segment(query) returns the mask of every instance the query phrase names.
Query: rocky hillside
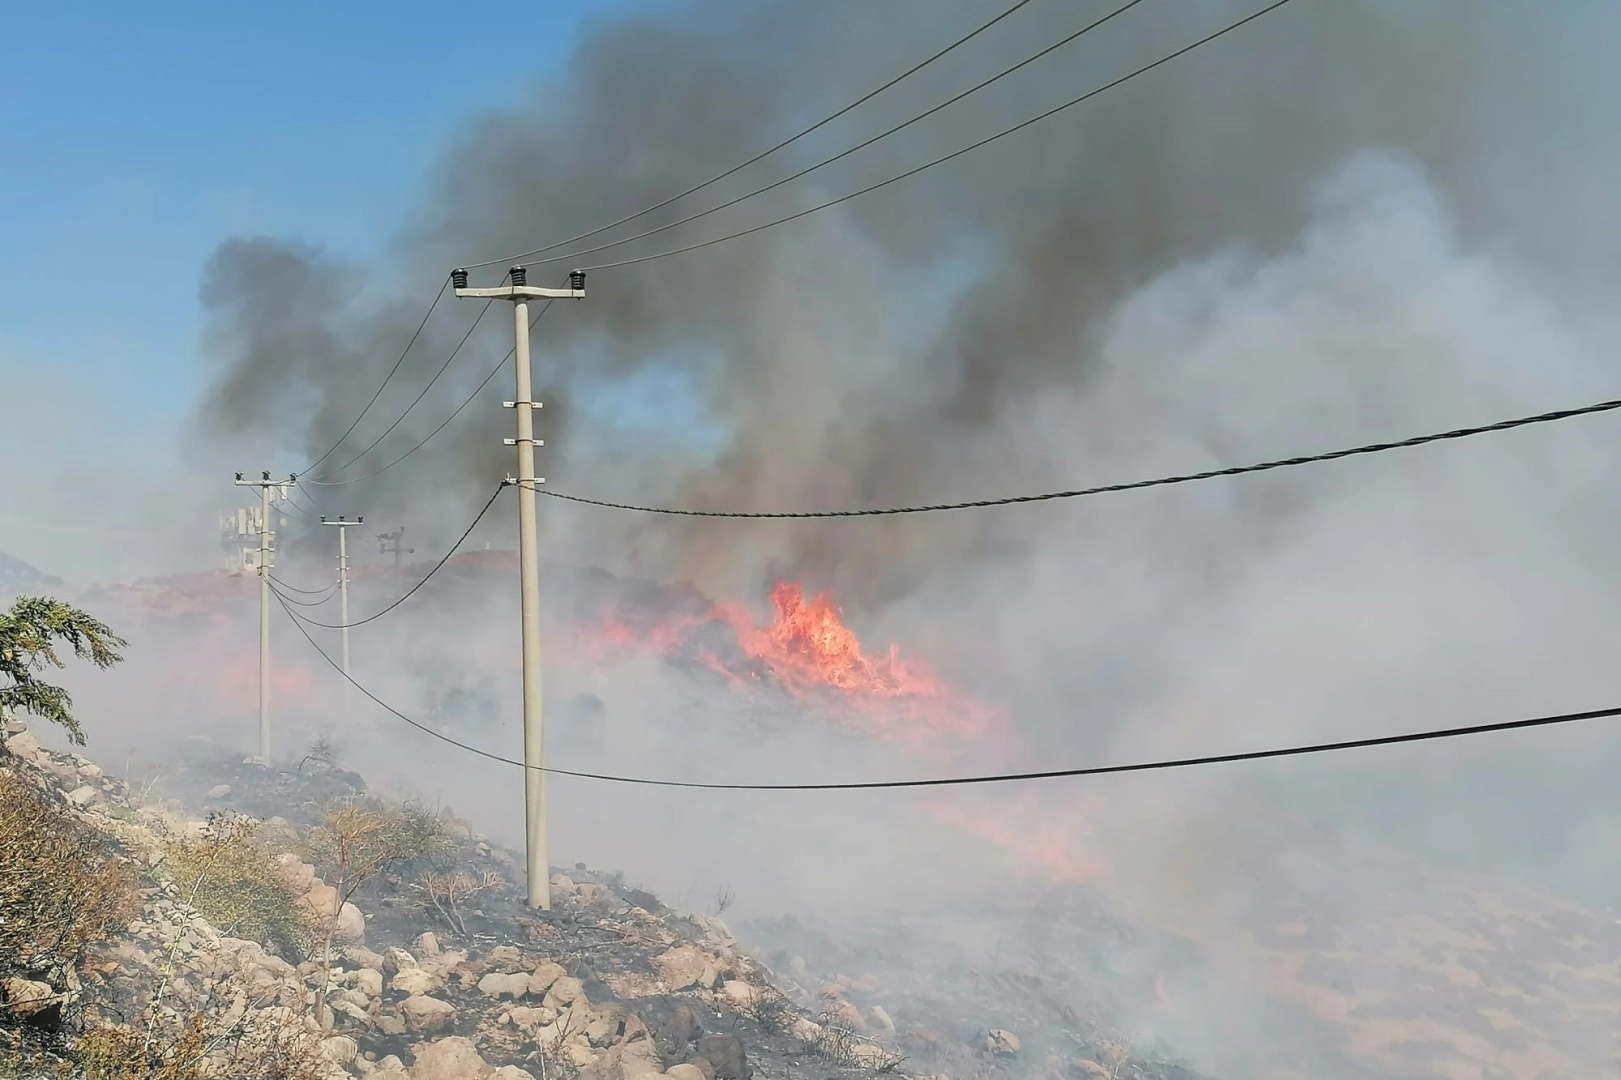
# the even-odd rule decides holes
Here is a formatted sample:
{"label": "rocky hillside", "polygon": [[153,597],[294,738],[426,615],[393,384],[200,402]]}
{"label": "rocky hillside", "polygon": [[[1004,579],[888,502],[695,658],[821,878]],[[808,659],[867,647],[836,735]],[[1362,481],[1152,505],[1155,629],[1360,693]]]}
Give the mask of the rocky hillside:
{"label": "rocky hillside", "polygon": [[[332,808],[368,808],[366,822],[407,820],[319,752],[278,770],[214,760],[170,767],[162,784],[115,779],[84,758],[43,750],[27,731],[12,730],[0,774],[43,800],[39,813],[60,813],[130,876],[130,908],[72,962],[3,955],[4,1022],[14,1045],[70,1076],[171,1079],[212,1076],[339,1080],[346,1078],[608,1080],[665,1075],[674,1080],[996,1074],[1168,1080],[1192,1075],[1168,1061],[1143,1059],[1083,1018],[1050,1019],[1039,1052],[1020,1031],[936,1006],[930,1027],[912,1024],[871,974],[809,970],[801,957],[768,966],[766,953],[739,941],[718,918],[669,910],[655,896],[580,865],[552,877],[553,911],[533,912],[521,903],[522,872],[513,857],[447,814],[419,827],[435,835],[408,858],[383,860],[356,888],[364,830],[344,835]],[[120,1071],[103,1067],[111,1055],[159,1057],[176,1071]],[[331,863],[333,835],[348,836],[350,862]]]}

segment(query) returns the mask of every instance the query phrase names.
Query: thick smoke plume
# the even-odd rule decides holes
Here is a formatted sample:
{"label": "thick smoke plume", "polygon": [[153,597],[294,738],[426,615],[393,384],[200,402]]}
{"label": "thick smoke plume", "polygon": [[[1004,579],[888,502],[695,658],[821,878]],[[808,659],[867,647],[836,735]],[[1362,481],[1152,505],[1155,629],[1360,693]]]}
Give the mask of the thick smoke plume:
{"label": "thick smoke plume", "polygon": [[[1607,114],[1621,87],[1607,55],[1621,33],[1621,13],[1597,5],[1301,0],[1206,49],[953,164],[804,220],[697,253],[592,274],[587,300],[555,305],[535,332],[548,484],[579,495],[705,508],[773,510],[934,502],[1135,478],[1322,450],[1613,396],[1614,319],[1603,308],[1621,271],[1608,202],[1621,181],[1621,146]],[[1014,718],[1028,762],[1113,760],[1393,731],[1612,704],[1615,509],[1607,493],[1621,443],[1596,419],[1264,477],[1068,505],[859,521],[685,523],[541,501],[545,548],[563,566],[599,565],[757,602],[782,574],[832,591],[870,640],[903,639]],[[301,242],[252,237],[223,243],[203,277],[214,382],[203,437],[253,440],[300,465],[336,441],[404,347],[436,282],[453,266],[569,236],[700,180],[860,94],[987,16],[981,2],[847,4],[689,0],[594,24],[565,70],[509,106],[474,118],[445,153],[389,259],[366,266]],[[1112,888],[1147,918],[1204,941],[1262,919],[1278,896],[1306,895],[1326,926],[1352,928],[1376,917],[1366,894],[1334,886],[1368,844],[1399,845],[1437,863],[1539,883],[1600,906],[1617,838],[1609,782],[1621,743],[1599,727],[1475,744],[1092,786],[1085,811]],[[563,849],[600,852],[662,882],[724,874],[723,864],[766,866],[747,883],[762,911],[815,902],[917,903],[915,880],[939,898],[991,863],[897,822],[893,805],[786,802],[769,811],[568,786]],[[906,133],[730,212],[584,261],[612,261],[765,221],[906,169],[1105,82],[1238,16],[1252,5],[1156,1]],[[506,470],[506,372],[424,450],[371,482],[323,490],[325,512],[408,515],[420,550],[442,550]],[[692,202],[707,206],[895,123],[1078,26],[1101,6],[1039,3],[852,116]],[[809,735],[749,747],[661,728],[679,692],[654,671],[628,670],[600,696],[611,722],[601,759],[651,772],[722,759],[740,774],[848,767],[849,749]],[[334,480],[367,472],[420,441],[474,388],[510,345],[510,312],[500,308],[397,431]],[[466,330],[478,308],[446,299],[371,416],[313,476],[347,461],[411,400]],[[1174,1031],[1214,1062],[1248,1070],[1268,1024],[1210,1012]],[[510,610],[472,605],[438,627],[511,625]],[[636,842],[650,820],[720,844]],[[1423,1075],[1410,1060],[1351,1047],[1391,1075]],[[1603,1060],[1587,1031],[1568,1037],[1572,1061]],[[1062,792],[1031,796],[1050,818],[1076,813]],[[505,516],[473,539],[510,546]],[[537,282],[571,268],[562,261],[530,271]],[[914,837],[902,859],[880,837]]]}

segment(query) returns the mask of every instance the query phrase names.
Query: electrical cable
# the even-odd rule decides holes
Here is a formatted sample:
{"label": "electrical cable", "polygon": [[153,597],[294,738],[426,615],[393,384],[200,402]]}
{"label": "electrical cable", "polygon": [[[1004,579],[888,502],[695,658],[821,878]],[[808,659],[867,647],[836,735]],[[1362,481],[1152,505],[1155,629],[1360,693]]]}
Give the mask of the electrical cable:
{"label": "electrical cable", "polygon": [[592,499],[536,486],[532,490],[542,495],[573,502],[613,509],[674,516],[743,519],[789,519],[869,517],[962,510],[1058,500],[1166,486],[1255,473],[1424,445],[1621,409],[1621,398],[1583,406],[1499,421],[1494,423],[1321,453],[1259,463],[1079,489],[960,502],[870,509],[786,512],[750,512],[712,511],[636,505]]}
{"label": "electrical cable", "polygon": [[[379,475],[408,458],[446,428],[467,406],[471,404],[513,355],[513,349],[509,349],[468,397],[437,427],[422,440],[378,469],[362,476],[340,481],[299,480],[300,487],[306,482],[322,486],[342,486],[361,482]],[[530,321],[529,328],[534,329],[554,301],[548,299],[537,315]]]}
{"label": "electrical cable", "polygon": [[854,199],[916,175],[1024,129],[1157,68],[1246,25],[1288,4],[1292,0],[1274,0],[1274,2],[1244,18],[1089,92],[953,152],[887,179],[786,216],[715,238],[651,254],[605,263],[574,267],[580,271],[592,271],[622,267],[698,250],[763,231],[807,216]]}
{"label": "electrical cable", "polygon": [[566,239],[505,258],[465,264],[464,269],[478,269],[493,265],[515,263],[542,253],[595,236],[660,209],[729,177],[828,124],[889,89],[969,41],[1027,5],[1032,0],[1019,0],[1012,6],[914,66],[831,114],[773,146],[705,181],[618,220]]}
{"label": "electrical cable", "polygon": [[[326,594],[320,600],[310,601],[303,601],[290,597],[282,597],[288,602],[301,607],[318,607],[330,601],[337,593],[338,586],[335,582],[325,590]],[[290,588],[272,575],[270,580],[284,588]],[[305,590],[295,590],[303,592]]]}
{"label": "electrical cable", "polygon": [[450,283],[450,279],[447,275],[411,337],[380,386],[343,435],[318,458],[299,472],[312,470],[333,453],[354,430],[380,397],[383,391],[398,371],[405,358],[418,339]]}
{"label": "electrical cable", "polygon": [[[1098,766],[906,780],[765,784],[684,781],[588,772],[541,766],[538,771],[550,774],[617,783],[668,788],[747,791],[833,791],[944,787],[1122,774],[1271,759],[1422,742],[1567,724],[1621,715],[1621,706],[1594,710],[1357,739],[1297,745],[1287,747]],[[528,764],[461,742],[411,718],[387,704],[348,674],[325,652],[301,624],[297,628],[327,663],[365,696],[397,718],[443,742],[492,761],[529,770]],[[298,623],[307,622],[288,609]]]}
{"label": "electrical cable", "polygon": [[918,114],[833,156],[824,159],[769,184],[707,209],[633,235],[581,250],[524,263],[529,266],[577,260],[583,256],[593,254],[667,231],[700,219],[782,186],[836,162],[903,130],[931,116],[1029,65],[1130,10],[1146,0],[1129,0],[1125,4],[1019,62]]}
{"label": "electrical cable", "polygon": [[322,589],[306,590],[295,587],[283,582],[271,575],[271,579],[282,588],[297,593],[305,595],[315,595],[335,589],[337,586],[335,582]]}
{"label": "electrical cable", "polygon": [[343,464],[313,479],[312,482],[318,482],[325,477],[334,476],[363,457],[395,430],[423,399],[460,353],[494,302],[493,298],[487,301],[456,347],[445,360],[433,377],[423,388],[412,402],[389,426],[362,450]]}
{"label": "electrical cable", "polygon": [[[365,618],[348,623],[328,624],[308,619],[295,612],[289,612],[297,619],[309,625],[329,629],[345,629],[363,625],[381,617],[404,602],[430,580],[451,558],[493,505],[508,484],[503,481],[457,540],[440,560],[429,570],[427,574],[400,597],[380,610]],[[273,586],[271,592],[279,594]]]}

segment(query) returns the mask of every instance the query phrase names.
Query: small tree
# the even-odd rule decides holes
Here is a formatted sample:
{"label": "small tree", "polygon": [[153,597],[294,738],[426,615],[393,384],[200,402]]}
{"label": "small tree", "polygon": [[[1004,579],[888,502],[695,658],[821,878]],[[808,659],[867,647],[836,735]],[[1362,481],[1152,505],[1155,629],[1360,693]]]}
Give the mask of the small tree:
{"label": "small tree", "polygon": [[38,674],[48,668],[62,669],[65,665],[56,648],[57,641],[71,646],[76,656],[106,670],[123,659],[116,650],[129,644],[103,624],[86,613],[60,601],[42,597],[20,597],[0,619],[0,680],[10,685],[0,685],[0,714],[17,710],[38,715],[64,728],[75,745],[83,745],[86,739],[71,712],[71,697],[65,689],[40,680]]}
{"label": "small tree", "polygon": [[449,841],[436,814],[411,802],[397,808],[351,799],[332,803],[323,810],[322,823],[311,830],[308,843],[311,860],[335,891],[331,911],[323,914],[323,981],[316,1000],[316,1017],[321,1018],[330,986],[333,939],[343,908],[363,885],[395,866],[443,855],[450,850]]}

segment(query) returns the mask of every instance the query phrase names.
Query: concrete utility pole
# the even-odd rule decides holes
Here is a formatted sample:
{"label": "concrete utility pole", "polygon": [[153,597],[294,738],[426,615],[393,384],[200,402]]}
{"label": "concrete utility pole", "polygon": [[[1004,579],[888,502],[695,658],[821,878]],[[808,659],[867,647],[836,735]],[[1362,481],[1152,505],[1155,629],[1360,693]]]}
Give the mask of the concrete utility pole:
{"label": "concrete utility pole", "polygon": [[288,485],[296,482],[296,476],[284,481],[272,481],[269,472],[264,471],[260,480],[245,480],[240,472],[235,475],[236,486],[259,487],[261,494],[259,548],[256,562],[260,585],[259,668],[259,724],[257,753],[248,761],[265,766],[270,765],[269,728],[269,696],[270,682],[269,659],[270,583],[272,536],[270,512],[273,490],[279,502],[285,500]]}
{"label": "concrete utility pole", "polygon": [[525,267],[515,266],[508,273],[508,284],[495,288],[468,288],[468,271],[459,268],[451,273],[455,295],[464,298],[503,299],[513,302],[515,342],[515,399],[502,404],[516,410],[516,438],[502,440],[517,449],[518,476],[507,480],[519,487],[520,580],[523,675],[523,699],[528,897],[530,907],[550,911],[549,874],[546,833],[538,579],[538,553],[535,518],[535,487],[543,480],[535,476],[534,447],[542,443],[533,438],[533,411],[541,405],[532,399],[528,304],[529,299],[584,298],[585,272],[571,271],[568,289],[547,289],[527,285]]}
{"label": "concrete utility pole", "polygon": [[334,526],[338,528],[338,576],[340,603],[341,647],[342,671],[345,677],[343,690],[344,698],[344,718],[348,719],[351,711],[352,695],[352,683],[350,679],[350,661],[348,595],[348,568],[346,538],[346,528],[364,524],[363,516],[350,522],[341,515],[334,521],[322,514],[320,521],[323,526]]}

